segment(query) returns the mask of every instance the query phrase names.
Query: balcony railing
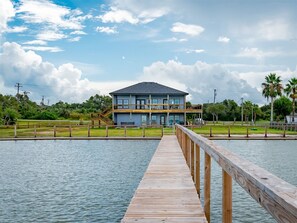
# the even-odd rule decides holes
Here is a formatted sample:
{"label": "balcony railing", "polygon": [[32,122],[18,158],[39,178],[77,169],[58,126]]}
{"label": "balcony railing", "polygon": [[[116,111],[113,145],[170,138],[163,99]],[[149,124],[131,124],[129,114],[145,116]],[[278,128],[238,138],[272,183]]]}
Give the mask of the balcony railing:
{"label": "balcony railing", "polygon": [[183,104],[114,104],[113,107],[114,110],[181,110],[186,112],[187,111],[202,111],[202,105],[196,105],[186,106]]}

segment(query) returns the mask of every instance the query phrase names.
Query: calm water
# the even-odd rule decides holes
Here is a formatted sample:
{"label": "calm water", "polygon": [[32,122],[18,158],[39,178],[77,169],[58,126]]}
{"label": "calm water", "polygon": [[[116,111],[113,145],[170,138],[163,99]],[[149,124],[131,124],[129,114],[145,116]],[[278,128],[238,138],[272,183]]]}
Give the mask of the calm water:
{"label": "calm water", "polygon": [[[221,145],[242,157],[267,170],[286,181],[296,186],[297,186],[297,173],[296,175],[297,164],[296,160],[297,156],[297,141],[245,141],[237,140],[235,141],[216,141],[217,144]],[[276,222],[270,215],[239,186],[233,181],[233,222],[251,223],[250,222],[272,223]],[[212,162],[212,166],[211,203],[211,218],[212,222],[221,222],[221,217],[222,213],[221,210],[222,192],[221,183],[222,185],[221,168],[214,162]],[[203,159],[203,154],[201,152],[202,157]]]}
{"label": "calm water", "polygon": [[119,222],[123,216],[130,201],[141,179],[158,144],[158,141],[20,141],[16,142],[0,142],[0,223],[13,222]]}

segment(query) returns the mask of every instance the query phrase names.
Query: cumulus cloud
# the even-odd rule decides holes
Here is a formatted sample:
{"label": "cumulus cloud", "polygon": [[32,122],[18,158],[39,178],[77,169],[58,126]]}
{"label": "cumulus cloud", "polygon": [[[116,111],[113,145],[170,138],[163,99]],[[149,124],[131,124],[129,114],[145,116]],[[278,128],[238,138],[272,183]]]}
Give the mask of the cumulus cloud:
{"label": "cumulus cloud", "polygon": [[204,28],[198,25],[186,24],[178,22],[176,23],[174,23],[171,29],[172,32],[179,33],[183,33],[192,36],[197,36],[201,34],[204,30]]}
{"label": "cumulus cloud", "polygon": [[7,28],[6,32],[11,33],[20,33],[25,31],[29,29],[28,28],[24,26],[15,26],[11,28]]}
{"label": "cumulus cloud", "polygon": [[194,53],[202,53],[206,51],[203,49],[187,49],[185,50],[184,50],[187,54]]}
{"label": "cumulus cloud", "polygon": [[83,31],[79,30],[77,30],[72,32],[71,31],[70,35],[87,35],[87,33]]}
{"label": "cumulus cloud", "polygon": [[45,95],[53,101],[61,100],[68,101],[81,101],[99,92],[99,91],[92,87],[88,79],[83,79],[81,70],[77,69],[72,63],[63,64],[57,67],[51,63],[43,61],[42,57],[31,50],[27,51],[22,48],[19,44],[15,43],[5,42],[2,48],[3,52],[0,56],[0,70],[2,82],[6,83],[19,82],[24,84],[27,83],[38,86],[32,90],[30,88],[32,98],[39,99],[41,95]]}
{"label": "cumulus cloud", "polygon": [[96,31],[99,32],[109,34],[117,34],[118,32],[116,29],[116,27],[96,27]]}
{"label": "cumulus cloud", "polygon": [[15,10],[13,5],[11,1],[9,0],[1,0],[0,3],[0,34],[6,31],[8,27],[7,24],[8,21],[15,16]]}
{"label": "cumulus cloud", "polygon": [[144,67],[143,73],[139,80],[148,81],[153,81],[158,80],[158,82],[187,91],[191,94],[192,101],[195,103],[205,103],[212,100],[213,96],[213,89],[218,89],[218,100],[231,99],[238,101],[244,94],[246,100],[251,100],[256,103],[262,103],[264,99],[262,97],[260,92],[256,88],[251,86],[244,80],[240,78],[238,74],[227,70],[221,64],[209,64],[198,61],[195,63],[190,65],[186,65],[174,60],[171,60],[166,63],[159,61],[154,63],[147,67]]}
{"label": "cumulus cloud", "polygon": [[135,24],[139,23],[139,19],[132,15],[132,13],[126,10],[116,9],[118,8],[112,7],[111,6],[111,10],[105,13],[105,14],[98,17],[104,23],[121,23],[125,22],[133,24]]}
{"label": "cumulus cloud", "polygon": [[161,43],[165,42],[163,43],[170,42],[186,42],[189,40],[185,38],[179,38],[173,37],[171,38],[156,40],[153,41],[153,42],[157,43]]}
{"label": "cumulus cloud", "polygon": [[217,41],[220,42],[225,43],[229,43],[230,39],[229,38],[224,36],[219,36],[221,37],[218,37]]}
{"label": "cumulus cloud", "polygon": [[77,42],[82,38],[79,36],[76,37],[68,39],[69,42]]}

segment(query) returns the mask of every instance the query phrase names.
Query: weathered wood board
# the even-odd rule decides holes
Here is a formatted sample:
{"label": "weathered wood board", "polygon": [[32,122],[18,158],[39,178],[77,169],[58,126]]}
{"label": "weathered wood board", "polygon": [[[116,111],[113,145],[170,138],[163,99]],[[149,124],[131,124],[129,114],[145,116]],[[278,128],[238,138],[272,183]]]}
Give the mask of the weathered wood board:
{"label": "weathered wood board", "polygon": [[165,135],[162,139],[149,165],[147,170],[134,195],[123,219],[122,218],[122,223],[138,222],[140,223],[169,222],[176,223],[181,222],[190,223],[206,223],[207,221],[191,176],[190,171],[187,165],[180,147],[175,136],[169,136]]}

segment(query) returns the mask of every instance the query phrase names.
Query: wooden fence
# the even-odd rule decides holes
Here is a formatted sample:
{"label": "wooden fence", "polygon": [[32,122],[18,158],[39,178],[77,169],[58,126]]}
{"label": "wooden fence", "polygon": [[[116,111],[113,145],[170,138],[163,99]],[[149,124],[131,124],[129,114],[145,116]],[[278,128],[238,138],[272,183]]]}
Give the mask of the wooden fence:
{"label": "wooden fence", "polygon": [[297,187],[290,184],[248,161],[243,159],[224,148],[180,125],[176,125],[176,134],[186,160],[189,167],[195,183],[198,195],[200,196],[200,148],[204,151],[205,155],[204,166],[204,207],[205,215],[210,223],[210,210],[211,164],[212,160],[218,163],[222,170],[222,208],[223,216],[222,220],[224,223],[228,223],[232,222],[232,179],[236,181],[238,184],[279,222],[286,223],[297,223]]}

